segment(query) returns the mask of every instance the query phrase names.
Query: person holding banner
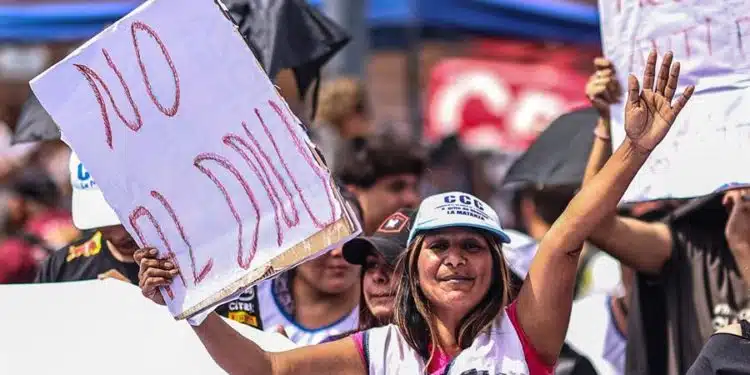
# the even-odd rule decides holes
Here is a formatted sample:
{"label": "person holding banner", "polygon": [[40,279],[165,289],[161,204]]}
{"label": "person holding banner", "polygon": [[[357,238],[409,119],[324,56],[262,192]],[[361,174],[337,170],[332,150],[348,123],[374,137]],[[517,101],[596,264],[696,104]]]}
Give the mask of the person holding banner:
{"label": "person holding banner", "polygon": [[[714,331],[750,315],[750,188],[739,188],[709,197],[697,199],[685,205],[694,211],[673,215],[660,222],[651,222],[614,215],[613,210],[592,233],[588,240],[637,272],[636,281],[639,291],[633,296],[642,311],[631,311],[632,317],[628,325],[628,347],[625,373],[629,374],[672,375],[684,375]],[[595,172],[605,163],[610,146],[609,119],[606,112],[598,126],[588,166]],[[599,95],[591,101],[598,106],[608,106],[616,100],[614,96]],[[613,78],[612,72],[604,72],[602,78]],[[656,306],[659,300],[665,300],[663,310]],[[647,63],[655,64],[655,56],[651,55]],[[658,282],[659,290],[653,291],[654,280]],[[665,62],[672,59],[669,54],[664,57]]]}
{"label": "person holding banner", "polygon": [[113,278],[134,284],[138,283],[138,266],[133,259],[133,254],[138,248],[137,244],[120,222],[116,214],[107,202],[98,186],[76,155],[72,152],[69,164],[71,182],[73,186],[72,209],[73,222],[76,227],[84,231],[83,237],[54,253],[44,262],[35,279],[35,283],[43,283],[87,280],[92,279]]}
{"label": "person holding banner", "polygon": [[[402,274],[396,299],[395,324],[372,329],[334,342],[271,354],[238,334],[214,313],[193,329],[216,362],[229,374],[361,374],[428,373],[432,374],[493,373],[551,374],[564,340],[571,309],[578,259],[583,243],[604,217],[614,210],[632,180],[656,146],[662,141],[695,89],[691,86],[672,104],[679,74],[679,65],[672,66],[670,58],[662,67],[655,85],[656,53],[646,68],[641,92],[636,77],[629,77],[625,124],[627,137],[598,174],[575,197],[541,242],[526,279],[516,299],[509,304],[509,272],[500,247],[509,241],[500,224],[496,213],[486,203],[466,193],[447,193],[431,196],[421,203],[409,236],[407,253],[399,269]],[[143,256],[152,252],[139,249],[140,283],[143,294],[158,303],[164,303],[157,288],[167,286],[179,271],[166,260]]]}

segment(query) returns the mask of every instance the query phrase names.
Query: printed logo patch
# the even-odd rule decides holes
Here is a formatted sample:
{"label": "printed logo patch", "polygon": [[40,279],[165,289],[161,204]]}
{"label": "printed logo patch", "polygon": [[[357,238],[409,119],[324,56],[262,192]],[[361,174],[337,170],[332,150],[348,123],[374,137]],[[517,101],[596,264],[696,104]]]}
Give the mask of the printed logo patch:
{"label": "printed logo patch", "polygon": [[75,189],[82,190],[94,189],[98,189],[98,186],[90,174],[85,168],[82,163],[79,163],[76,169],[71,176],[71,183]]}
{"label": "printed logo patch", "polygon": [[69,262],[77,258],[82,257],[89,257],[97,254],[100,252],[101,248],[102,237],[101,232],[96,232],[89,240],[82,244],[77,246],[69,246],[68,254],[66,258],[66,262]]}
{"label": "printed logo patch", "polygon": [[387,233],[400,233],[408,223],[409,219],[407,216],[399,212],[392,215],[385,220],[381,225],[378,230],[378,232]]}
{"label": "printed logo patch", "polygon": [[244,311],[233,311],[228,313],[228,318],[243,324],[249,325],[256,328],[260,325],[257,316]]}

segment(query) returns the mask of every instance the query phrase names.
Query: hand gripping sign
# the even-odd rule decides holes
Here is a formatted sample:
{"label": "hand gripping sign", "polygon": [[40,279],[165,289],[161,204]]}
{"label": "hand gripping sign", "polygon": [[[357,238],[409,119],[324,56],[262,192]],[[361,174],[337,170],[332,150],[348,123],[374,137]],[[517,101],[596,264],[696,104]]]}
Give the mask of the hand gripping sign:
{"label": "hand gripping sign", "polygon": [[182,276],[162,291],[173,315],[180,320],[203,312],[265,278],[271,277],[355,236],[360,230],[296,117],[290,111],[219,4],[209,0],[151,0],[133,11],[31,82],[33,90],[95,179],[123,224],[140,245],[158,247],[161,256],[170,258],[180,267]]}
{"label": "hand gripping sign", "polygon": [[[686,85],[695,85],[696,89],[691,101],[674,124],[675,128],[655,150],[630,186],[623,199],[627,201],[642,201],[667,198],[686,198],[704,195],[742,185],[750,184],[750,169],[744,167],[750,160],[750,58],[750,0],[703,1],[699,0],[608,0],[599,2],[604,53],[614,63],[619,81],[624,85],[630,72],[641,77],[649,50],[656,49],[661,57],[669,50],[673,51],[675,60],[681,62],[679,94]],[[616,145],[625,140],[623,100],[612,108],[613,120],[612,136]]]}

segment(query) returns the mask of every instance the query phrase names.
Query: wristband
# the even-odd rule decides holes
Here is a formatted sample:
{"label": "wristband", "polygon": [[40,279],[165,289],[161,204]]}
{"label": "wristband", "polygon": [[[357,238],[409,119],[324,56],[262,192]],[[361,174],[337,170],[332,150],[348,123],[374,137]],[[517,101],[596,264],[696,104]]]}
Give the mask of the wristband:
{"label": "wristband", "polygon": [[611,140],[611,138],[607,131],[604,130],[597,126],[594,130],[594,135],[598,138],[602,140]]}

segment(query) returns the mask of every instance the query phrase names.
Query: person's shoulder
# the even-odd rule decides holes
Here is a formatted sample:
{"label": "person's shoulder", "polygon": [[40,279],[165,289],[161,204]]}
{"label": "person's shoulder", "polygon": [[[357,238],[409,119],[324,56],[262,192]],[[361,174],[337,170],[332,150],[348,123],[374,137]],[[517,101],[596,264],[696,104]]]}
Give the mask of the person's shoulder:
{"label": "person's shoulder", "polygon": [[747,359],[750,354],[750,345],[747,345],[750,334],[750,322],[742,321],[739,323],[731,325],[717,331],[707,342],[703,347],[699,355],[688,371],[687,375],[722,374],[749,374],[747,363]]}
{"label": "person's shoulder", "polygon": [[730,334],[742,337],[746,339],[750,340],[750,321],[743,319],[736,323],[727,326],[720,329],[715,332],[715,334],[719,334],[723,333],[726,334]]}
{"label": "person's shoulder", "polygon": [[742,327],[740,323],[736,323],[724,327],[717,330],[714,334],[730,334],[738,336],[743,336]]}
{"label": "person's shoulder", "polygon": [[398,327],[394,324],[389,324],[383,326],[370,328],[365,330],[355,332],[350,336],[355,337],[359,337],[367,339],[371,338],[387,340],[386,338],[395,336],[401,338],[402,336],[400,331]]}
{"label": "person's shoulder", "polygon": [[398,327],[393,324],[389,324],[383,326],[371,328],[353,333],[350,337],[359,345],[361,345],[365,348],[370,348],[368,351],[371,356],[379,353],[383,355],[387,352],[393,350],[400,352],[413,350],[410,346]]}

